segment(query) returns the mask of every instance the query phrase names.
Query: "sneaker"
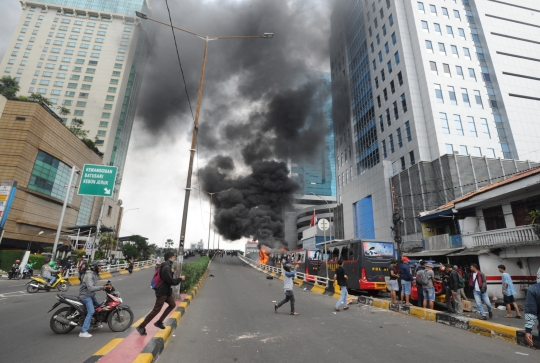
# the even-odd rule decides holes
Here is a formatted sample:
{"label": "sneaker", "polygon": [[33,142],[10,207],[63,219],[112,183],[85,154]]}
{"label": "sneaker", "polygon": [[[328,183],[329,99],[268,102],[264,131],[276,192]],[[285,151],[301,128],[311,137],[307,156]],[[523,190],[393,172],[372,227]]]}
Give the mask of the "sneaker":
{"label": "sneaker", "polygon": [[154,326],[158,327],[160,329],[165,329],[165,327],[161,321],[158,321],[154,323]]}
{"label": "sneaker", "polygon": [[484,316],[482,316],[481,315],[480,320],[487,320],[487,318],[484,314]]}
{"label": "sneaker", "polygon": [[79,337],[84,338],[89,338],[93,336],[87,332],[81,332],[79,335]]}
{"label": "sneaker", "polygon": [[493,313],[491,312],[489,312],[489,318],[493,318]]}
{"label": "sneaker", "polygon": [[144,327],[139,326],[139,327],[136,328],[136,329],[139,333],[142,337],[143,336],[147,335],[146,330]]}

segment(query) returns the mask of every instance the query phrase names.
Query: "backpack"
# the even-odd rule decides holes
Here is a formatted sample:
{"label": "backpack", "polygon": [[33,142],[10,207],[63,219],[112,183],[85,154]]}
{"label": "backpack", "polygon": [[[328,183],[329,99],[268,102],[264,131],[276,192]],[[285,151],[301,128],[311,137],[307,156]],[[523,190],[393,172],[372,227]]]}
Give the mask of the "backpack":
{"label": "backpack", "polygon": [[157,269],[156,270],[151,281],[151,286],[154,290],[163,283],[163,280],[161,278],[161,267]]}
{"label": "backpack", "polygon": [[427,275],[427,270],[419,270],[421,271],[417,271],[416,278],[416,282],[420,284],[421,285],[428,285],[430,280]]}
{"label": "backpack", "polygon": [[463,277],[458,273],[457,272],[458,278],[459,288],[465,288],[465,281]]}

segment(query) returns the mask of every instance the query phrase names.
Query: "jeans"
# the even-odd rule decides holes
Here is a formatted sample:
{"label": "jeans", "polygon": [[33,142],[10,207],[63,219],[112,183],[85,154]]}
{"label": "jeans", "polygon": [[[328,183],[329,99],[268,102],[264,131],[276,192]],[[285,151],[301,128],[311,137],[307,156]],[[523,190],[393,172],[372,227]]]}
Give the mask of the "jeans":
{"label": "jeans", "polygon": [[453,299],[456,313],[461,314],[463,313],[463,308],[461,296],[462,289],[458,289],[456,295],[453,295]]}
{"label": "jeans", "polygon": [[99,302],[97,300],[94,295],[94,297],[89,297],[81,299],[81,301],[85,304],[87,311],[87,315],[85,319],[83,324],[81,333],[83,333],[88,332],[88,331],[90,327],[92,317],[94,313],[94,307],[95,307],[99,306]]}
{"label": "jeans", "polygon": [[294,313],[295,311],[294,307],[295,303],[295,299],[294,294],[292,290],[286,290],[285,293],[286,296],[284,300],[278,303],[278,308],[290,301],[291,309],[291,313]]}
{"label": "jeans", "polygon": [[85,275],[85,272],[79,272],[79,278],[81,284],[83,280]]}
{"label": "jeans", "polygon": [[345,306],[347,306],[347,298],[348,294],[347,287],[345,286],[340,286],[341,291],[341,295],[337,302],[335,306],[337,309],[342,304]]}
{"label": "jeans", "polygon": [[176,302],[172,296],[160,296],[156,297],[156,301],[153,309],[145,318],[145,319],[139,326],[143,328],[150,322],[152,321],[154,317],[158,315],[162,308],[165,303],[169,305],[164,311],[158,321],[162,323],[169,313],[176,308]]}
{"label": "jeans", "polygon": [[423,299],[429,301],[435,301],[435,290],[433,287],[429,288],[427,287],[423,287],[422,291],[423,293]]}
{"label": "jeans", "polygon": [[406,281],[402,280],[401,282],[402,288],[402,293],[406,295],[410,295],[411,294],[411,290],[412,282],[410,281]]}
{"label": "jeans", "polygon": [[451,311],[455,311],[453,305],[451,297],[453,296],[452,291],[451,289],[447,289],[445,295],[446,304],[447,310]]}
{"label": "jeans", "polygon": [[488,311],[488,312],[492,312],[492,308],[487,291],[483,293],[479,291],[474,290],[474,297],[479,311],[482,316],[486,316],[486,314],[483,308],[482,301],[483,300],[487,307]]}
{"label": "jeans", "polygon": [[49,284],[52,286],[56,280],[58,278],[55,276],[51,276],[49,279]]}

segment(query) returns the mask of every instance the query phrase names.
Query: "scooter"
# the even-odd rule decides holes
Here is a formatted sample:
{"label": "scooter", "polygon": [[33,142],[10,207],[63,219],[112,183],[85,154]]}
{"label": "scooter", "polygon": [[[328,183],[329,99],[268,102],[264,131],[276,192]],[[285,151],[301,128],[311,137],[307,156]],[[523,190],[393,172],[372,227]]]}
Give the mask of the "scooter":
{"label": "scooter", "polygon": [[17,280],[21,279],[22,276],[20,267],[14,268],[16,267],[12,267],[11,271],[8,274],[8,279],[17,279]]}
{"label": "scooter", "polygon": [[[134,315],[129,306],[123,305],[123,301],[119,294],[112,285],[108,289],[104,290],[106,293],[106,299],[101,305],[97,307],[91,321],[91,325],[94,326],[106,322],[111,330],[115,332],[122,332],[128,329],[133,323]],[[57,334],[66,334],[70,332],[77,326],[82,326],[87,314],[87,310],[85,304],[80,300],[78,296],[72,296],[61,294],[57,294],[56,298],[58,301],[54,305],[49,312],[53,310],[61,304],[68,305],[56,310],[50,320],[50,329]],[[106,283],[110,286],[110,280]]]}
{"label": "scooter", "polygon": [[62,292],[66,292],[69,288],[68,281],[64,279],[63,275],[63,271],[60,270],[57,275],[57,279],[51,286],[47,286],[48,281],[40,277],[30,276],[31,281],[28,282],[26,288],[28,293],[36,293],[40,290],[50,291],[52,289],[56,288]]}
{"label": "scooter", "polygon": [[28,278],[33,276],[33,270],[31,265],[29,264],[27,264],[23,270],[22,279]]}

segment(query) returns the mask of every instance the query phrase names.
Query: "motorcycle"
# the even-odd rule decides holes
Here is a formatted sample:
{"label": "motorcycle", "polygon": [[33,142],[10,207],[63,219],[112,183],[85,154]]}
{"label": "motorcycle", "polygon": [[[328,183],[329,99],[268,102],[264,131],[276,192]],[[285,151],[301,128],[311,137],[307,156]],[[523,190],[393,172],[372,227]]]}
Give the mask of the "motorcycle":
{"label": "motorcycle", "polygon": [[22,276],[20,268],[18,268],[12,267],[11,271],[8,274],[8,279],[14,279],[18,280],[21,279]]}
{"label": "motorcycle", "polygon": [[[115,291],[111,284],[111,289],[105,290],[106,294],[106,300],[96,308],[91,321],[91,327],[106,322],[111,330],[115,332],[122,332],[128,329],[132,324],[135,316],[129,306],[123,305],[123,301],[119,292]],[[56,298],[58,301],[54,305],[49,312],[53,310],[61,304],[68,305],[55,311],[50,320],[50,329],[57,334],[66,334],[70,332],[77,326],[82,326],[87,314],[87,310],[85,304],[80,300],[78,296],[72,296],[61,294],[57,294]],[[106,284],[110,284],[109,280]]]}
{"label": "motorcycle", "polygon": [[50,291],[50,290],[55,288],[62,292],[66,292],[69,288],[68,282],[63,276],[63,272],[59,271],[56,281],[50,286],[47,287],[48,281],[40,277],[30,276],[31,281],[28,282],[26,288],[28,293],[36,293],[40,290]]}
{"label": "motorcycle", "polygon": [[27,264],[23,270],[22,279],[29,278],[33,276],[33,269],[31,265],[29,264]]}

